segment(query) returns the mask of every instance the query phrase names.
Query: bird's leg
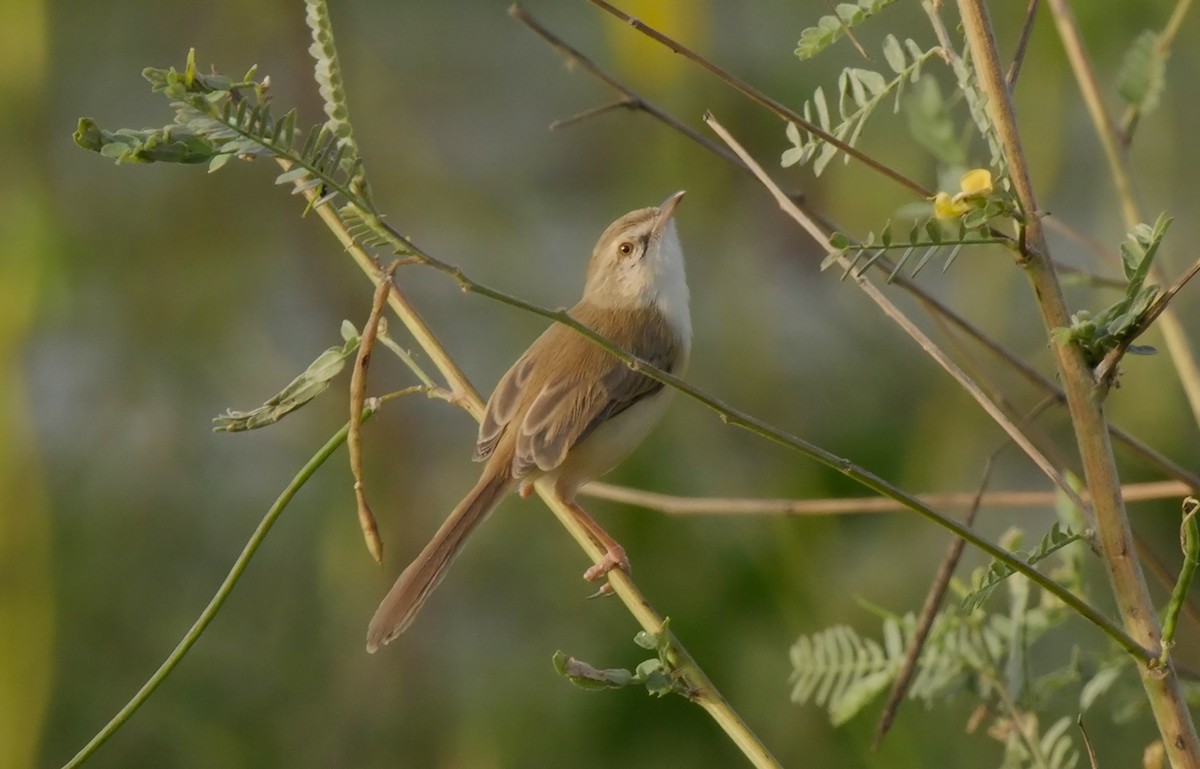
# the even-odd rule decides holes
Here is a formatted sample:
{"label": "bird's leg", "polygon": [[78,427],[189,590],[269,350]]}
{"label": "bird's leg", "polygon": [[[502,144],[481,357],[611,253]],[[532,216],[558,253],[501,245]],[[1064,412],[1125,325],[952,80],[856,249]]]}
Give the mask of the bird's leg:
{"label": "bird's leg", "polygon": [[564,500],[580,524],[584,527],[595,542],[605,549],[605,553],[598,562],[589,567],[583,575],[585,580],[592,582],[602,579],[607,573],[615,568],[619,568],[627,574],[631,574],[631,567],[627,556],[623,547],[596,522],[585,510],[572,500],[564,497]]}

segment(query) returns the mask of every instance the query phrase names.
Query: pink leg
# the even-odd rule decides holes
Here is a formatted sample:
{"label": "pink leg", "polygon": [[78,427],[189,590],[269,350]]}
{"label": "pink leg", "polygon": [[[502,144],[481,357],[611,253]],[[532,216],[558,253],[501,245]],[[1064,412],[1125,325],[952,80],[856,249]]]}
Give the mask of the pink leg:
{"label": "pink leg", "polygon": [[584,579],[591,582],[597,581],[603,578],[607,573],[615,568],[619,568],[627,574],[631,574],[631,567],[627,556],[623,547],[612,537],[581,507],[573,501],[568,501],[564,498],[577,519],[584,527],[596,543],[605,548],[605,552],[600,561],[587,569],[584,574]]}

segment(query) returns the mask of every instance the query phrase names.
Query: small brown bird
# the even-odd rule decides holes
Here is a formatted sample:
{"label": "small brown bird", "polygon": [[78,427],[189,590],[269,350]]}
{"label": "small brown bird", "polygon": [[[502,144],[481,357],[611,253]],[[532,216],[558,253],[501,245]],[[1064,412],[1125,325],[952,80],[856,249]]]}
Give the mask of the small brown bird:
{"label": "small brown bird", "polygon": [[[501,379],[487,404],[473,459],[486,462],[481,477],[383,599],[370,624],[367,636],[368,653],[404,633],[477,524],[515,487],[527,496],[535,481],[546,477],[606,551],[604,559],[584,573],[587,580],[599,579],[615,566],[629,570],[623,549],[573,501],[579,487],[611,470],[636,448],[665,409],[671,390],[628,366],[570,328],[555,323],[536,340]],[[669,196],[660,206],[633,211],[617,219],[602,234],[589,261],[583,297],[569,312],[572,317],[635,356],[678,376],[685,368],[690,350],[691,328],[683,256],[672,216],[684,192]]]}

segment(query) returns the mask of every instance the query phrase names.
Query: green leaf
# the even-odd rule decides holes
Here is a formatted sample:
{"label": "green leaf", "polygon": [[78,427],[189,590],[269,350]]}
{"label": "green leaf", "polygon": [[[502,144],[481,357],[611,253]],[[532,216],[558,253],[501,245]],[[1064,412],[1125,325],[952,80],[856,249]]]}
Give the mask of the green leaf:
{"label": "green leaf", "polygon": [[[924,60],[932,56],[939,50],[935,47],[925,51],[911,41],[907,41],[916,54],[911,64],[903,57],[903,46],[890,35],[885,42],[885,50],[894,63],[902,65],[903,71],[890,79],[875,71],[861,68],[845,68],[838,77],[837,114],[838,123],[834,124],[829,101],[823,88],[818,87],[804,104],[802,112],[805,118],[847,145],[855,145],[875,109],[892,93],[896,94],[895,112],[900,106],[901,85],[917,71]],[[837,155],[839,148],[824,139],[802,133],[799,127],[790,125],[785,132],[792,147],[781,154],[781,163],[784,167],[811,162],[814,174],[820,175],[829,162]]]}
{"label": "green leaf", "polygon": [[837,726],[843,725],[873,701],[876,697],[890,686],[896,677],[892,669],[878,671],[853,681],[843,690],[840,697],[828,707],[832,725]]}
{"label": "green leaf", "polygon": [[871,97],[876,97],[888,90],[888,81],[880,74],[874,71],[860,68],[852,70],[856,79]]}
{"label": "green leaf", "polygon": [[938,85],[936,78],[925,76],[916,81],[903,103],[910,133],[919,145],[928,150],[944,165],[950,167],[964,167],[967,163],[967,137],[959,129]]}
{"label": "green leaf", "polygon": [[823,130],[829,130],[831,124],[827,102],[822,88],[818,87],[814,92],[813,97],[811,101],[816,111],[816,122]]}
{"label": "green leaf", "polygon": [[886,61],[895,73],[900,74],[904,74],[907,67],[907,61],[903,47],[895,36],[888,32],[884,39],[882,51]]}
{"label": "green leaf", "polygon": [[310,172],[307,168],[299,167],[295,167],[277,176],[274,183],[277,185],[282,185],[292,183],[304,179],[309,176]]}
{"label": "green leaf", "polygon": [[1076,764],[1079,757],[1078,751],[1074,747],[1069,730],[1074,724],[1074,719],[1064,716],[1055,722],[1045,733],[1042,737],[1039,745],[1042,755],[1045,756],[1048,769],[1068,769]]}
{"label": "green leaf", "polygon": [[1125,669],[1125,664],[1118,663],[1101,668],[1095,675],[1084,684],[1080,691],[1079,706],[1081,712],[1086,712],[1105,693],[1110,690],[1117,679]]}
{"label": "green leaf", "polygon": [[139,130],[123,129],[113,132],[101,129],[91,118],[81,118],[72,137],[78,146],[113,159],[119,164],[164,162],[189,164],[208,162],[220,152],[208,138],[197,134],[184,126],[169,126],[164,128]]}
{"label": "green leaf", "polygon": [[937,220],[931,218],[925,222],[925,231],[931,243],[935,245],[940,245],[942,241],[942,232],[941,227]]}
{"label": "green leaf", "polygon": [[857,4],[843,3],[835,7],[836,16],[830,15],[822,16],[815,25],[802,31],[795,52],[796,56],[802,60],[810,59],[845,36],[846,29],[861,24],[896,1],[894,0],[858,0]]}
{"label": "green leaf", "polygon": [[[1057,332],[1053,337],[1056,342],[1077,344],[1082,350],[1089,365],[1096,366],[1108,352],[1129,341],[1143,331],[1142,325],[1147,313],[1160,294],[1158,286],[1144,284],[1158,249],[1172,220],[1162,213],[1153,225],[1139,224],[1131,229],[1121,247],[1121,262],[1127,283],[1124,297],[1095,315],[1083,309],[1072,316],[1072,324],[1069,330]],[[1139,353],[1148,351],[1153,348],[1139,347]]]}
{"label": "green leaf", "polygon": [[916,277],[917,275],[931,259],[939,253],[941,249],[941,245],[932,245],[926,249],[915,265],[910,273],[911,277]]}
{"label": "green leaf", "polygon": [[[912,613],[900,617],[879,610],[883,615],[882,642],[860,636],[855,630],[845,626],[832,627],[799,638],[790,649],[792,700],[799,704],[811,703],[825,708],[835,724],[842,724],[860,712],[892,683],[903,665],[906,649],[915,632],[916,620]],[[1014,642],[1008,617],[972,617],[945,610],[936,616],[918,660],[916,671],[909,688],[909,697],[928,701],[956,690],[976,671],[986,671],[986,677],[998,677],[997,663],[1007,657]]]}
{"label": "green leaf", "polygon": [[810,156],[811,153],[807,152],[806,148],[792,147],[783,152],[781,158],[781,167],[787,168],[793,165],[803,165]]}
{"label": "green leaf", "polygon": [[[963,612],[970,613],[981,606],[995,588],[1015,573],[1014,568],[1003,562],[994,559],[977,582],[978,587],[963,599],[961,606]],[[1083,538],[1081,534],[1076,534],[1056,521],[1040,542],[1038,548],[1029,554],[1024,554],[1016,550],[1014,554],[1031,566],[1070,544]]]}
{"label": "green leaf", "polygon": [[247,412],[229,411],[214,418],[214,431],[237,432],[260,428],[277,422],[288,414],[304,405],[328,389],[332,379],[342,371],[348,358],[357,350],[360,339],[356,336],[340,347],[332,347],[323,352],[308,368],[262,406]]}
{"label": "green leaf", "polygon": [[[210,172],[221,169],[233,158],[247,159],[268,154],[290,162],[297,170],[292,193],[324,185],[323,198],[312,205],[322,205],[348,189],[362,204],[369,198],[361,160],[349,131],[330,36],[320,48],[318,82],[326,99],[328,122],[312,128],[299,152],[296,147],[296,112],[292,109],[277,119],[272,113],[269,95],[269,78],[253,81],[255,69],[251,68],[242,82],[215,73],[203,74],[197,71],[194,51],[190,51],[183,73],[173,68],[146,68],[142,73],[153,89],[171,100],[175,124],[159,129],[105,131],[88,119],[81,120],[75,134],[76,144],[123,164],[161,162],[207,164]],[[321,0],[308,0],[310,12],[314,6],[324,7]]]}
{"label": "green leaf", "polygon": [[557,672],[568,679],[573,684],[585,690],[598,690],[622,688],[634,682],[634,676],[630,671],[623,669],[598,669],[584,662],[568,656],[560,651],[556,651],[552,658],[552,662]]}
{"label": "green leaf", "polygon": [[673,693],[676,688],[671,676],[664,666],[661,660],[655,658],[646,660],[639,664],[635,670],[634,682],[643,684],[651,695],[661,697]]}
{"label": "green leaf", "polygon": [[1144,113],[1149,113],[1158,106],[1165,82],[1166,54],[1158,46],[1158,34],[1152,31],[1144,31],[1136,39],[1126,54],[1118,76],[1117,87],[1119,94],[1128,104]]}
{"label": "green leaf", "polygon": [[635,644],[644,649],[651,650],[655,650],[658,645],[658,639],[655,635],[643,630],[638,632],[634,638]]}
{"label": "green leaf", "polygon": [[637,645],[644,649],[657,651],[664,654],[670,647],[670,618],[664,618],[661,629],[656,633],[650,633],[646,631],[641,631],[635,635],[634,641]]}

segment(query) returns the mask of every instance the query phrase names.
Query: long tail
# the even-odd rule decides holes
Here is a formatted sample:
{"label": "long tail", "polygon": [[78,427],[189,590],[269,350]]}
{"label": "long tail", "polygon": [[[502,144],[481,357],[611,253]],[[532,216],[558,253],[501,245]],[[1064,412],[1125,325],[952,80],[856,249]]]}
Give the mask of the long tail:
{"label": "long tail", "polygon": [[368,628],[366,649],[370,653],[399,636],[408,628],[427,599],[440,582],[449,566],[471,533],[512,487],[513,481],[507,472],[489,473],[485,472],[477,484],[456,507],[423,550],[402,573],[379,606]]}

